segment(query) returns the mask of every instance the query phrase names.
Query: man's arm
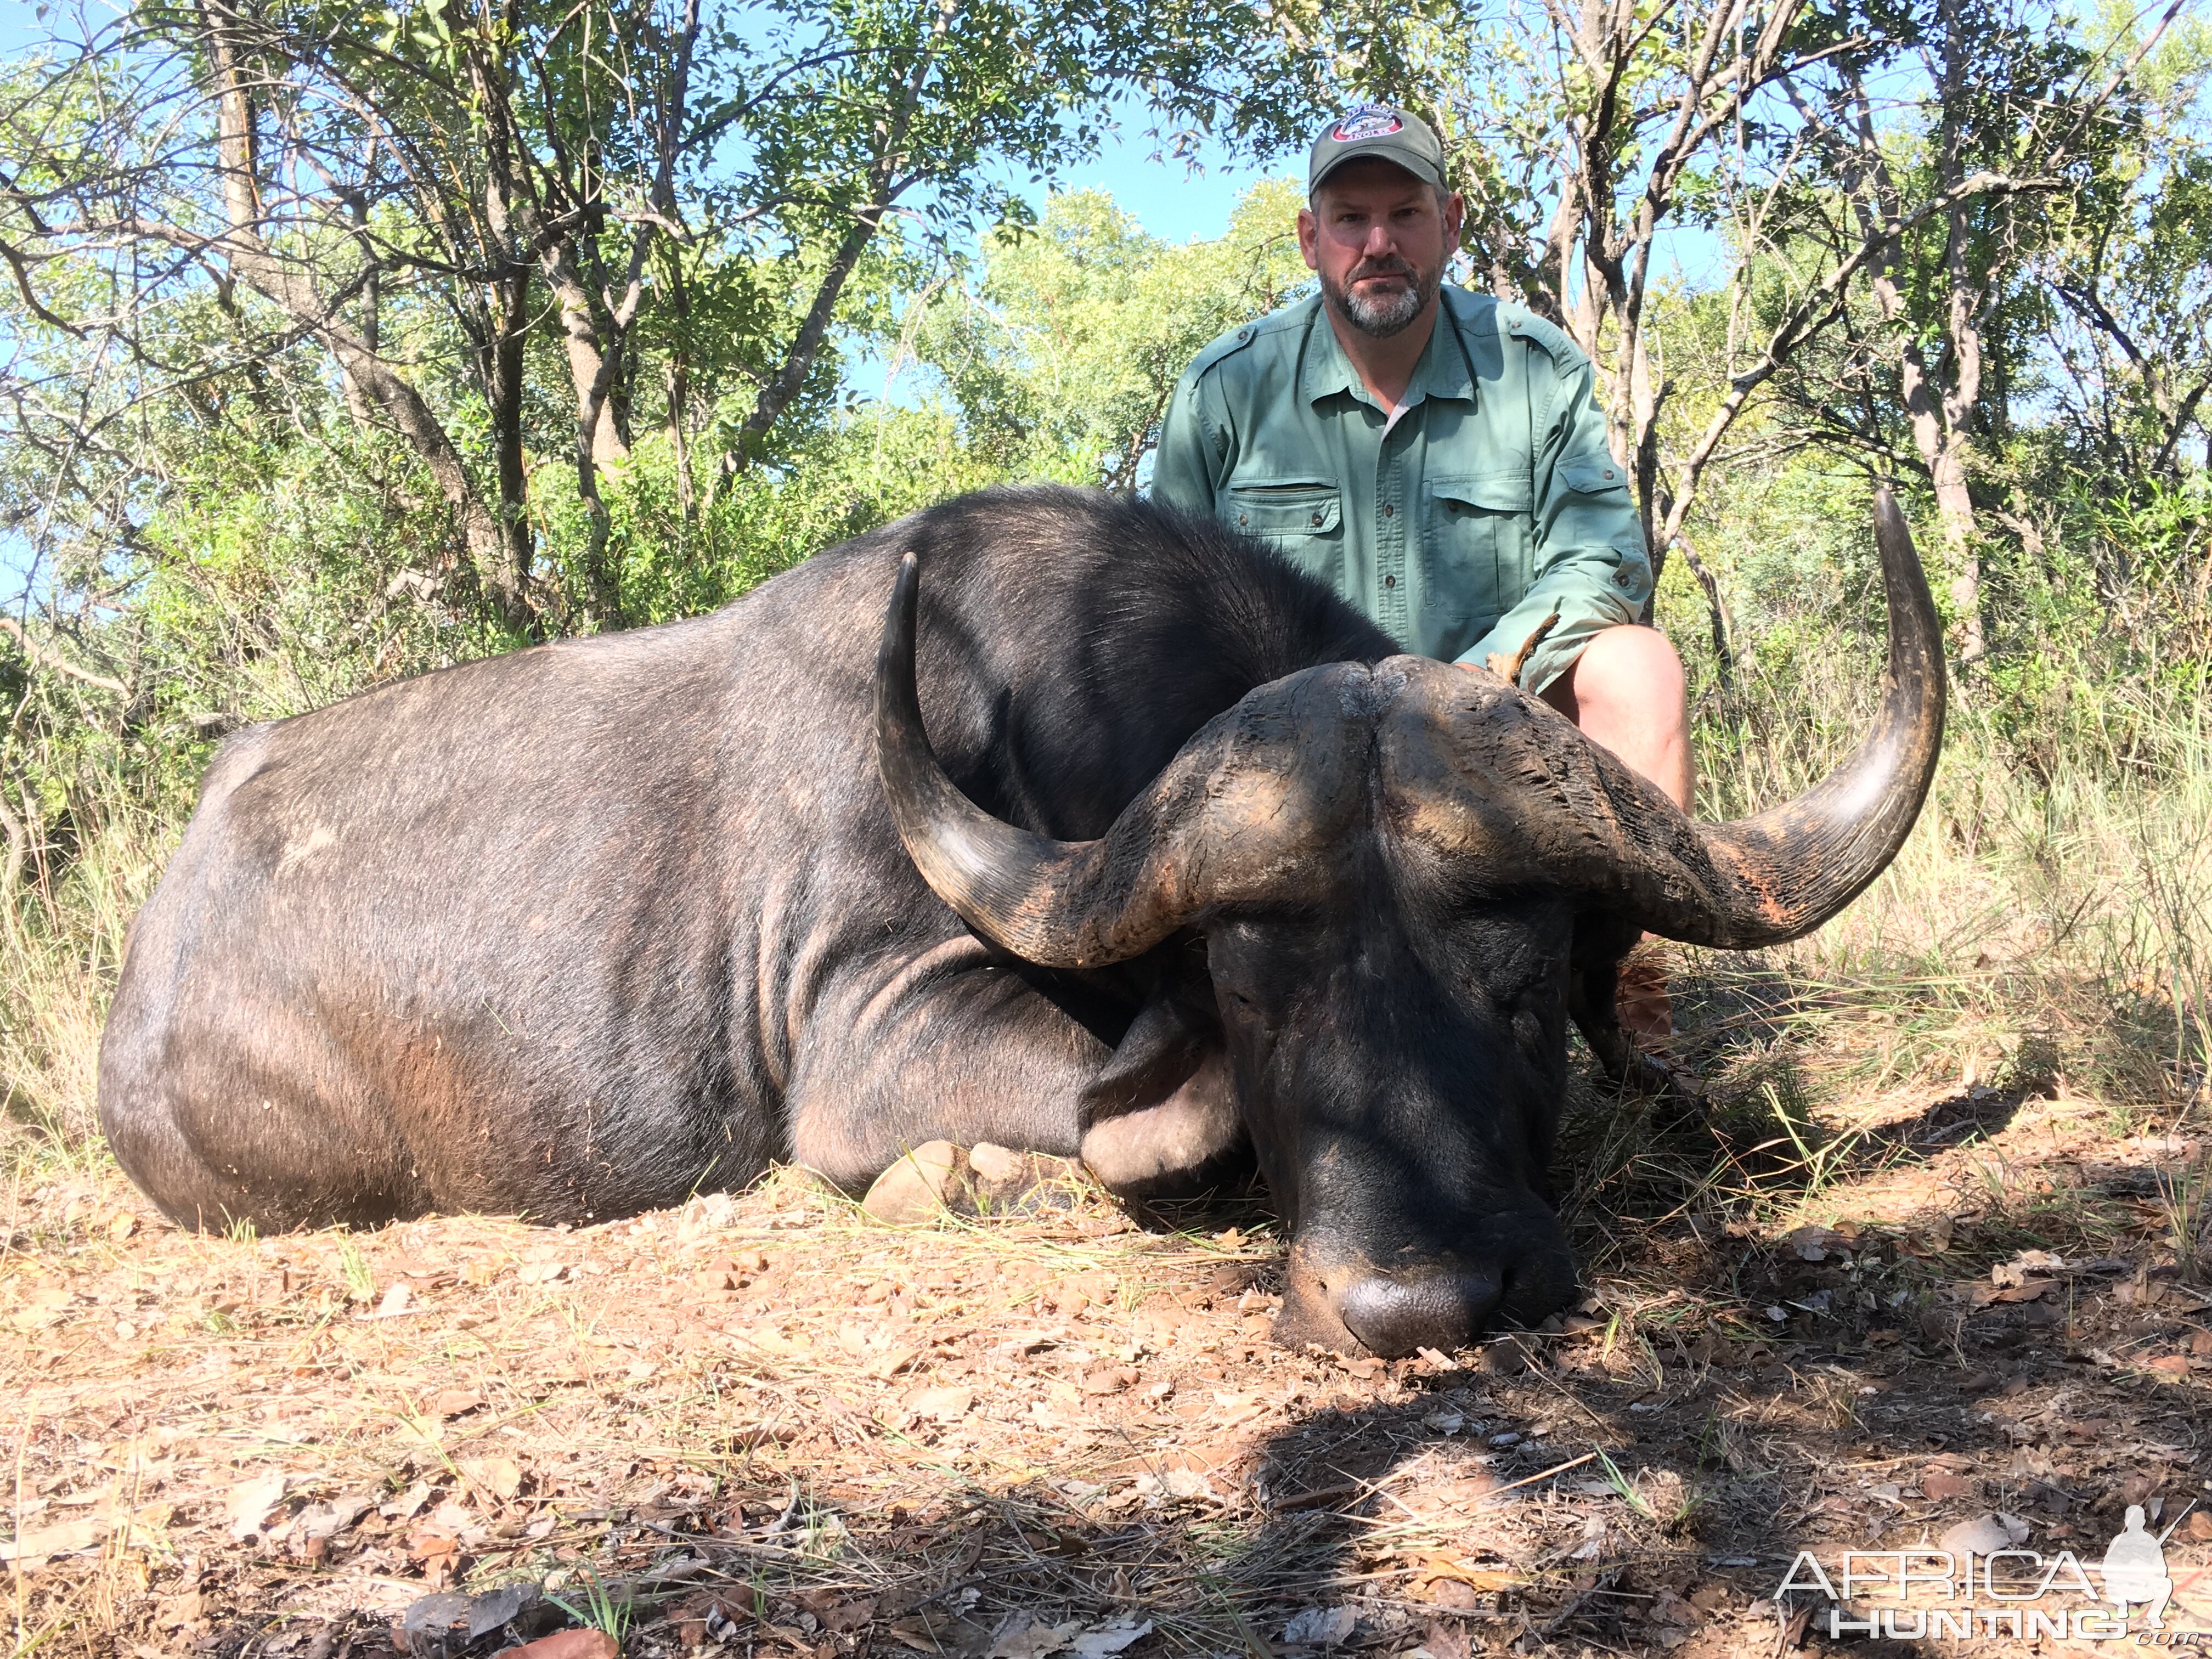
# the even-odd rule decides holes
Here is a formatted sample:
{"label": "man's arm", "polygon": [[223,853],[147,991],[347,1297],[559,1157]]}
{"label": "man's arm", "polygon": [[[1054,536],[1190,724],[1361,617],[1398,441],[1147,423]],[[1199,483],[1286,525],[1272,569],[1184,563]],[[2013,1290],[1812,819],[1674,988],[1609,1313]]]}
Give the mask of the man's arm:
{"label": "man's arm", "polygon": [[1152,500],[1208,518],[1214,516],[1217,490],[1225,466],[1226,448],[1219,412],[1201,407],[1215,395],[1197,364],[1179,382],[1164,416],[1151,483]]}
{"label": "man's arm", "polygon": [[1526,596],[1459,660],[1484,666],[1493,653],[1509,661],[1526,651],[1518,684],[1539,695],[1564,672],[1594,635],[1606,629],[1638,621],[1651,588],[1651,572],[1627,477],[1606,447],[1603,416],[1593,398],[1594,370],[1577,353],[1572,368],[1547,356],[1530,367],[1551,361],[1559,379],[1553,395],[1553,416],[1537,447],[1533,468],[1536,524],[1534,577]]}

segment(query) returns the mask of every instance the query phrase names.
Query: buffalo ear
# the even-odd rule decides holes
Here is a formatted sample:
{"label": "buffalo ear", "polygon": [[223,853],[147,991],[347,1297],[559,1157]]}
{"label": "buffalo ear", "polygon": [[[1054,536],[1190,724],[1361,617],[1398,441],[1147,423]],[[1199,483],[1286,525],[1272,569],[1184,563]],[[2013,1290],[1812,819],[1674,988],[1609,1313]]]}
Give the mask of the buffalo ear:
{"label": "buffalo ear", "polygon": [[1164,1101],[1187,1082],[1212,1054],[1219,1054],[1224,1040],[1216,1015],[1181,982],[1171,980],[1154,994],[1136,1015],[1111,1055],[1082,1091],[1082,1121],[1087,1126]]}
{"label": "buffalo ear", "polygon": [[1084,1091],[1081,1157],[1094,1176],[1117,1198],[1139,1202],[1197,1199],[1232,1182],[1250,1158],[1220,1026],[1211,1009],[1189,993],[1211,989],[1201,976],[1193,987],[1188,980],[1173,980],[1153,995],[1131,1023],[1121,1043]]}
{"label": "buffalo ear", "polygon": [[1612,1085],[1626,1092],[1690,1104],[1698,1103],[1701,1092],[1670,1065],[1641,1050],[1620,1024],[1615,1003],[1619,963],[1643,935],[1639,927],[1616,913],[1586,914],[1577,919],[1571,954],[1568,1011]]}

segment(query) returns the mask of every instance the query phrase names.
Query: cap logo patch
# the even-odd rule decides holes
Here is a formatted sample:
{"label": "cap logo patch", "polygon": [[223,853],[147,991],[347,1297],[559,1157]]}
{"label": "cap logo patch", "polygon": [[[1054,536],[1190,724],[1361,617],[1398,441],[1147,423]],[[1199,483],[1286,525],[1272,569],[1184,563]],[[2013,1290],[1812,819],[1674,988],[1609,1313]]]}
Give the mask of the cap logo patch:
{"label": "cap logo patch", "polygon": [[1362,106],[1347,112],[1333,130],[1331,137],[1335,143],[1351,143],[1394,135],[1404,130],[1403,123],[1393,111],[1381,106]]}

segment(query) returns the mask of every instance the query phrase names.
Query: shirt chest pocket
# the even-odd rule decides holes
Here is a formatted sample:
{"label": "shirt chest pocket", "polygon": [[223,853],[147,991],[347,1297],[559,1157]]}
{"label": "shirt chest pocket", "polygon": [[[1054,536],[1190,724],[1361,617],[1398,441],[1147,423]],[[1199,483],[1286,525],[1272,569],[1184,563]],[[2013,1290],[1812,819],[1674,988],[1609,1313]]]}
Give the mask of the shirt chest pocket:
{"label": "shirt chest pocket", "polygon": [[1421,554],[1428,605],[1456,621],[1487,625],[1523,598],[1531,578],[1530,556],[1533,494],[1530,478],[1525,471],[1437,477],[1428,481]]}
{"label": "shirt chest pocket", "polygon": [[1339,488],[1333,481],[1310,479],[1241,480],[1232,484],[1221,498],[1220,515],[1230,527],[1266,541],[1297,567],[1341,592],[1344,566],[1342,512]]}

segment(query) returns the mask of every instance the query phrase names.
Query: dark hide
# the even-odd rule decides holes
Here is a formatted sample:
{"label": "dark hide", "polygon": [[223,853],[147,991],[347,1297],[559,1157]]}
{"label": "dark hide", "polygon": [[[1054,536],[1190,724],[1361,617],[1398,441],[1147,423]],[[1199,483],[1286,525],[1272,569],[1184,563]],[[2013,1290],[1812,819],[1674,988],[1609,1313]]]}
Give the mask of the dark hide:
{"label": "dark hide", "polygon": [[[887,818],[870,740],[871,678],[883,606],[902,550],[918,550],[933,580],[922,612],[923,710],[952,775],[989,810],[1059,836],[1097,835],[1198,727],[1255,685],[1316,663],[1384,656],[1389,641],[1335,599],[1248,543],[1124,499],[1060,489],[971,496],[821,554],[720,613],[678,625],[550,645],[419,678],[234,738],[209,771],[198,809],[159,889],[137,920],[100,1054],[100,1117],[119,1161],[166,1213],[189,1225],[369,1224],[428,1210],[516,1212],[545,1221],[605,1218],[749,1182],[773,1158],[794,1158],[858,1188],[908,1146],[939,1136],[1076,1154],[1089,1116],[1212,1093],[1212,1106],[1170,1109],[1149,1143],[1197,1150],[1189,1120],[1218,1127],[1226,1097],[1198,957],[1170,949],[1098,976],[1037,970],[980,943],[921,883]],[[1113,1054],[1141,1007],[1158,1000],[1127,1053]]]}
{"label": "dark hide", "polygon": [[1736,825],[1695,826],[1551,710],[1491,676],[1402,657],[1364,619],[1252,543],[1126,498],[1046,489],[970,496],[826,552],[714,617],[665,628],[550,646],[405,682],[237,738],[223,750],[163,883],[137,921],[100,1055],[101,1118],[121,1164],[167,1214],[188,1224],[371,1223],[437,1208],[599,1219],[750,1182],[770,1159],[795,1159],[857,1189],[908,1147],[939,1138],[1075,1155],[1125,1194],[1185,1188],[1254,1155],[1295,1237],[1284,1333],[1396,1353],[1461,1341],[1496,1314],[1540,1318],[1572,1295],[1574,1272],[1545,1193],[1572,1016],[1616,1073],[1633,1056],[1611,1019],[1612,969],[1640,925],[1726,945],[1795,936],[1847,901],[1895,851],[1931,775],[1942,713],[1935,618],[1899,514],[1880,509],[1895,633],[1884,722],[1838,775],[1800,800]]}

